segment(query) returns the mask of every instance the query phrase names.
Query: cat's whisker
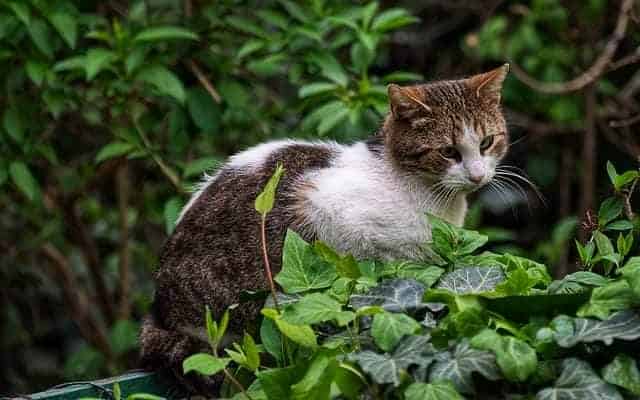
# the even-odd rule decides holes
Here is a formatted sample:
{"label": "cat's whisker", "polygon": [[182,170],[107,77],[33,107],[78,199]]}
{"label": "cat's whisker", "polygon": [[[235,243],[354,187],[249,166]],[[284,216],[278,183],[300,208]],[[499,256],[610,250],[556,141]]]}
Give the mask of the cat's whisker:
{"label": "cat's whisker", "polygon": [[521,181],[527,184],[531,188],[538,198],[542,204],[546,207],[547,205],[546,198],[545,200],[544,196],[535,184],[529,179],[523,175],[523,171],[516,167],[506,166],[497,166],[496,169],[496,176],[508,176]]}
{"label": "cat's whisker", "polygon": [[510,209],[516,220],[518,217],[517,209],[513,207],[513,205],[506,197],[506,189],[503,183],[499,181],[494,179],[489,183],[489,188],[494,190],[502,200],[503,204],[507,205]]}
{"label": "cat's whisker", "polygon": [[512,179],[508,177],[503,176],[499,176],[495,179],[504,185],[507,189],[511,189],[515,191],[521,195],[525,202],[528,210],[531,215],[532,212],[531,205],[529,201],[529,197],[526,191],[516,182]]}

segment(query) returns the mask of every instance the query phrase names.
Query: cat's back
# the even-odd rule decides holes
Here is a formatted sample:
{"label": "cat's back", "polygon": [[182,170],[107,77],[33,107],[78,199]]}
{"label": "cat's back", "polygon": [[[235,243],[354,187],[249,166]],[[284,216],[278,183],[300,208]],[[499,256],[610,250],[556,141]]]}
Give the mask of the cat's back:
{"label": "cat's back", "polygon": [[228,162],[204,182],[185,207],[171,236],[163,248],[156,277],[157,290],[154,305],[154,314],[161,319],[167,328],[192,324],[202,319],[203,305],[208,305],[217,313],[238,300],[241,291],[261,289],[266,285],[262,270],[260,246],[260,217],[253,207],[255,199],[275,170],[279,162],[287,169],[278,187],[275,205],[267,220],[267,228],[270,260],[277,271],[280,264],[282,243],[287,227],[293,225],[296,217],[293,207],[295,201],[294,188],[305,174],[330,167],[333,159],[341,152],[341,146],[330,142],[276,141],[253,147],[230,158]]}

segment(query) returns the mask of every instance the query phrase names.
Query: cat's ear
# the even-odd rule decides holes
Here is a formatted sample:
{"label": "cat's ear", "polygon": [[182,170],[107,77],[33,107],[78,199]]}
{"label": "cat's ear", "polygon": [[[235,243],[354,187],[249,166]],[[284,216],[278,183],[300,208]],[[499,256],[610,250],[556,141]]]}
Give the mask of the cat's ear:
{"label": "cat's ear", "polygon": [[501,92],[504,81],[509,70],[509,64],[505,64],[497,68],[488,72],[472,76],[466,80],[467,84],[471,90],[473,90],[478,98],[486,99],[492,102],[499,103],[501,99]]}
{"label": "cat's ear", "polygon": [[424,103],[424,96],[420,88],[414,86],[402,87],[396,84],[390,84],[388,87],[388,93],[390,108],[391,112],[396,119],[409,119],[413,117],[417,114],[424,111],[431,112],[431,108]]}

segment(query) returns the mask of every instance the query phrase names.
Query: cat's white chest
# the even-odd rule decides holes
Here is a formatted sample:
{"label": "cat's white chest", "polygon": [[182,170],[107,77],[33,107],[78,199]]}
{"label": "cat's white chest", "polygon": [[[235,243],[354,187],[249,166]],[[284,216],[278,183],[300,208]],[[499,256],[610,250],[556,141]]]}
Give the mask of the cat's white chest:
{"label": "cat's white chest", "polygon": [[[314,231],[318,238],[341,252],[350,253],[359,258],[395,259],[400,258],[419,258],[421,248],[430,238],[430,227],[426,216],[427,212],[441,213],[431,208],[432,204],[429,192],[408,184],[400,179],[361,143],[346,148],[334,162],[331,167],[308,173],[303,178],[305,188],[299,195],[303,197],[301,210],[304,215],[304,228]],[[440,215],[455,223],[464,218],[466,203],[451,206],[454,215]]]}

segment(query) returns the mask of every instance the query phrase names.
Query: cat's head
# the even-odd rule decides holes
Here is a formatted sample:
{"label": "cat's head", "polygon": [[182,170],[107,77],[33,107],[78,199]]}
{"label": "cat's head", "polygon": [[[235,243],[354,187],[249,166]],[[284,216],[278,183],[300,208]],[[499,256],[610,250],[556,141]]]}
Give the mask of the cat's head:
{"label": "cat's head", "polygon": [[421,176],[433,182],[439,181],[445,186],[462,191],[472,191],[488,183],[494,176],[496,167],[507,151],[509,138],[505,121],[500,106],[502,84],[508,71],[508,64],[497,69],[465,79],[433,82],[420,85],[402,87],[393,84],[388,87],[391,112],[385,123],[385,146],[396,164],[406,172]]}

